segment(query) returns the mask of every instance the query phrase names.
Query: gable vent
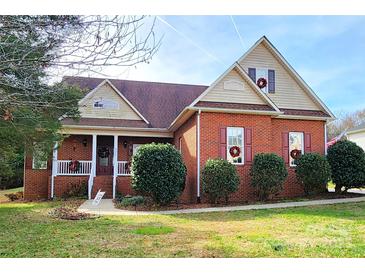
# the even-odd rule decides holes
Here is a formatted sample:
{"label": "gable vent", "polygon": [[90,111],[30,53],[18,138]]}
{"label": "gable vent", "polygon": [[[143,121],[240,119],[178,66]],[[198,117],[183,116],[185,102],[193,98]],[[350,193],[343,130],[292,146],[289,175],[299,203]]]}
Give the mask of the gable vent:
{"label": "gable vent", "polygon": [[224,84],[224,89],[229,90],[244,90],[244,86],[243,82],[234,80],[228,80],[230,81],[225,81]]}

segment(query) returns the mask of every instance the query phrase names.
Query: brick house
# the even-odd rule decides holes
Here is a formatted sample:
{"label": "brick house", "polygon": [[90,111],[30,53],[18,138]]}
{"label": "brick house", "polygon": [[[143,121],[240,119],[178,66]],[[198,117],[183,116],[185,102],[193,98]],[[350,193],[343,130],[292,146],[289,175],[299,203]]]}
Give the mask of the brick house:
{"label": "brick house", "polygon": [[[266,37],[262,37],[248,51],[209,86],[118,80],[78,77],[65,77],[64,81],[71,85],[76,85],[85,90],[85,97],[79,102],[81,117],[78,122],[63,116],[62,121],[63,127],[62,132],[67,136],[62,143],[55,146],[52,159],[44,160],[36,151],[25,159],[25,198],[30,199],[59,197],[73,183],[84,183],[88,185],[89,198],[93,198],[98,189],[104,190],[109,198],[114,197],[116,193],[129,194],[134,192],[130,186],[130,164],[131,158],[141,144],[152,142],[168,142],[173,144],[181,153],[187,168],[186,186],[181,200],[187,202],[195,202],[204,197],[201,187],[199,174],[206,161],[210,158],[221,157],[235,164],[241,180],[239,190],[230,198],[235,201],[247,201],[255,199],[253,190],[250,186],[248,173],[254,154],[262,152],[272,152],[282,156],[290,173],[279,196],[292,197],[303,194],[303,188],[296,182],[292,159],[289,153],[294,149],[299,149],[302,153],[311,152],[325,153],[326,133],[326,122],[335,118],[333,114],[294,70]],[[70,163],[75,160],[79,161],[79,167],[75,170]],[[232,156],[232,146],[238,154]]]}

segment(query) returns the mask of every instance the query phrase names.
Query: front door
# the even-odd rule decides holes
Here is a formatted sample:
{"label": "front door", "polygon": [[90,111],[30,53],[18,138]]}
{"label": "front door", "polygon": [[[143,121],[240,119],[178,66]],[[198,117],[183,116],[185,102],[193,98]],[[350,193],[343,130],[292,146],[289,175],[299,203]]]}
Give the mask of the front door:
{"label": "front door", "polygon": [[101,145],[99,145],[97,151],[97,175],[112,175],[113,173],[113,165],[112,161],[113,157],[113,149],[111,146]]}

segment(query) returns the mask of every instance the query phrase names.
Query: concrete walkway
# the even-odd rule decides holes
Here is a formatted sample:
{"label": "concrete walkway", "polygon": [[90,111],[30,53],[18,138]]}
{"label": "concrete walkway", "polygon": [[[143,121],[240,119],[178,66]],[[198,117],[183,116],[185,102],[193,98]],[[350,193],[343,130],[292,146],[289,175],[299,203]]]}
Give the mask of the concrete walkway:
{"label": "concrete walkway", "polygon": [[232,211],[266,209],[283,208],[300,207],[304,206],[325,205],[337,204],[344,203],[361,202],[365,201],[365,195],[364,197],[334,199],[317,200],[294,202],[290,202],[267,204],[246,205],[242,206],[218,207],[205,208],[187,209],[174,210],[160,211],[134,211],[115,209],[112,199],[105,199],[101,200],[101,203],[97,206],[92,206],[92,200],[87,200],[79,207],[78,211],[92,214],[101,215],[128,215],[132,216],[141,215],[156,215],[179,214],[199,213],[220,212]]}

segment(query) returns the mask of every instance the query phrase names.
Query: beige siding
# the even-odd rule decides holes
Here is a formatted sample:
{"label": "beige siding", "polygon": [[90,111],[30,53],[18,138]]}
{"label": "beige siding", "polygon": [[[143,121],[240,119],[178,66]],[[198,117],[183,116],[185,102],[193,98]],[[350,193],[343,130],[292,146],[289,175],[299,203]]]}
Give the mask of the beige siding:
{"label": "beige siding", "polygon": [[[218,102],[233,103],[259,104],[266,104],[248,84],[239,74],[236,70],[233,70],[228,74],[209,91],[201,100],[202,101]],[[231,81],[235,82],[229,82],[234,84],[241,83],[244,90],[232,90],[224,88],[224,83]]]}
{"label": "beige siding", "polygon": [[313,102],[313,101],[291,76],[288,72],[271,53],[263,44],[260,44],[247,55],[240,63],[246,72],[248,72],[248,68],[275,69],[275,85],[276,89],[274,94],[268,94],[271,100],[280,108],[302,109],[313,110],[321,110],[321,108]]}
{"label": "beige siding", "polygon": [[347,136],[350,141],[354,142],[364,150],[365,150],[365,131],[360,132],[352,133],[351,133]]}
{"label": "beige siding", "polygon": [[[124,119],[135,120],[142,120],[138,115],[116,92],[109,84],[105,83],[88,98],[84,101],[80,107],[81,117],[94,118]],[[101,99],[106,99],[115,101],[119,103],[119,108],[115,109],[102,109],[94,108],[94,100],[99,100]]]}

